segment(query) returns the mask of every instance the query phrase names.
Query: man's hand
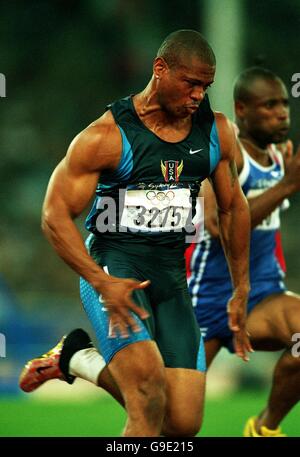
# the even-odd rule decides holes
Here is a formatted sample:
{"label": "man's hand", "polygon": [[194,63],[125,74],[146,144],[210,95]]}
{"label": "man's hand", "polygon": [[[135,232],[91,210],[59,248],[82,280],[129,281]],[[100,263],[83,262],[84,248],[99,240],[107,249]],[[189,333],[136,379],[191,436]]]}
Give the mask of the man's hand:
{"label": "man's hand", "polygon": [[129,336],[128,329],[129,328],[134,332],[139,332],[141,329],[132,315],[131,312],[135,313],[140,319],[145,319],[149,317],[148,312],[142,308],[136,305],[132,299],[132,291],[139,289],[143,289],[149,286],[150,282],[149,280],[141,282],[133,279],[126,279],[112,277],[101,286],[101,293],[100,298],[109,314],[109,337],[113,338],[118,336],[118,333],[122,338],[126,338]]}
{"label": "man's hand", "polygon": [[294,149],[293,144],[293,143],[289,138],[288,140],[282,143],[276,144],[276,148],[280,151],[283,157],[285,165],[288,166],[293,156]]}
{"label": "man's hand", "polygon": [[300,190],[300,146],[298,146],[298,148],[294,156],[290,157],[289,158],[286,163],[286,170],[285,175],[282,181],[283,182],[288,186],[290,187],[292,193]]}
{"label": "man's hand", "polygon": [[244,294],[235,292],[227,304],[228,322],[230,330],[233,332],[233,342],[236,355],[242,358],[245,362],[249,361],[249,356],[248,358],[247,352],[254,352],[251,345],[248,332],[246,330],[246,312],[247,294]]}

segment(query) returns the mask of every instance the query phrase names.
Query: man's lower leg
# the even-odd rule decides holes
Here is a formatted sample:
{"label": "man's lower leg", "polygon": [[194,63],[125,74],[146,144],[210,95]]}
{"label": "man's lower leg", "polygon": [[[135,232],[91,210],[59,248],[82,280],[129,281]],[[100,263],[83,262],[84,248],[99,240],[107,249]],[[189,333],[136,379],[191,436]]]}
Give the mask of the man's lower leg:
{"label": "man's lower leg", "polygon": [[290,350],[286,350],[277,363],[274,371],[272,388],[266,409],[261,413],[257,420],[256,427],[258,432],[261,426],[265,426],[270,429],[276,429],[283,419],[300,399],[300,359],[292,356]]}

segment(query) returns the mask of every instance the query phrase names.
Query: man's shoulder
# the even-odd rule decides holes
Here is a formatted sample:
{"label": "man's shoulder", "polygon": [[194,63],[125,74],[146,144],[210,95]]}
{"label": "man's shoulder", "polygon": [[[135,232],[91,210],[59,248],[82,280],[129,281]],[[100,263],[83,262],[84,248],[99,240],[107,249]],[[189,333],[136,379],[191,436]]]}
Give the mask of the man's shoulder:
{"label": "man's shoulder", "polygon": [[107,111],[100,117],[94,121],[81,131],[75,138],[76,143],[84,145],[85,148],[89,148],[93,149],[99,146],[104,147],[108,143],[113,145],[116,141],[118,142],[120,136],[119,131],[111,112]]}
{"label": "man's shoulder", "polygon": [[116,133],[118,130],[116,123],[111,111],[109,110],[104,112],[101,116],[86,127],[79,135],[81,135],[92,141],[97,141],[102,137],[106,137],[107,135]]}
{"label": "man's shoulder", "polygon": [[233,153],[233,145],[236,144],[236,137],[232,123],[226,115],[218,111],[214,111],[214,115],[217,128],[220,146],[222,157],[225,158]]}
{"label": "man's shoulder", "polygon": [[232,123],[229,119],[224,113],[217,111],[213,111],[215,119],[218,129],[226,131],[229,130],[232,132]]}
{"label": "man's shoulder", "polygon": [[86,162],[90,161],[94,164],[93,168],[97,168],[99,166],[114,166],[118,162],[121,151],[121,136],[118,128],[110,111],[107,111],[100,117],[94,121],[79,133],[73,140],[68,151],[73,155],[81,157],[82,161]]}

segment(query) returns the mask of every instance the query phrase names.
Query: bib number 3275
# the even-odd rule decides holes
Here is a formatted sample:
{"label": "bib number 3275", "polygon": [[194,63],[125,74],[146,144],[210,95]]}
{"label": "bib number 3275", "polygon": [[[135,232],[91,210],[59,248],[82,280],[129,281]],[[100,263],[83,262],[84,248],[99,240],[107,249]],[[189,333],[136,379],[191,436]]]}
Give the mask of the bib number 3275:
{"label": "bib number 3275", "polygon": [[190,213],[191,207],[190,190],[186,188],[178,189],[177,188],[165,190],[127,190],[125,195],[124,208],[121,220],[121,225],[128,228],[139,231],[163,232],[181,230],[186,226]]}

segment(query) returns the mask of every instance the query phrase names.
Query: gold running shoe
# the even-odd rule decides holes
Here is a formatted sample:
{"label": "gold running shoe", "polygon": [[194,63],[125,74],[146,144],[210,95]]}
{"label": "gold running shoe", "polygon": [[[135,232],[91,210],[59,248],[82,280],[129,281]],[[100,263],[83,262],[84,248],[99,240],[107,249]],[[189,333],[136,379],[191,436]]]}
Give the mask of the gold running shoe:
{"label": "gold running shoe", "polygon": [[255,424],[257,420],[257,417],[252,417],[247,420],[243,433],[243,437],[286,437],[287,435],[282,433],[281,429],[279,426],[278,428],[273,430],[269,429],[265,426],[261,426],[261,428],[260,433],[257,432],[255,428]]}

